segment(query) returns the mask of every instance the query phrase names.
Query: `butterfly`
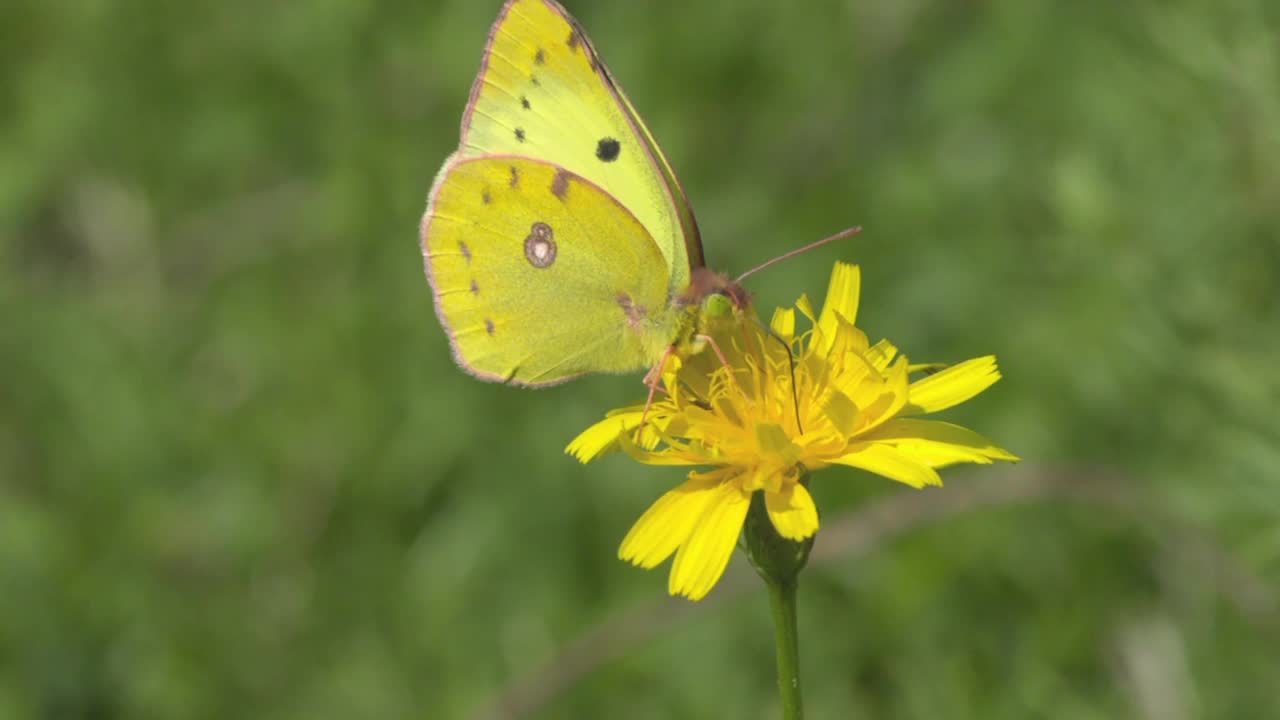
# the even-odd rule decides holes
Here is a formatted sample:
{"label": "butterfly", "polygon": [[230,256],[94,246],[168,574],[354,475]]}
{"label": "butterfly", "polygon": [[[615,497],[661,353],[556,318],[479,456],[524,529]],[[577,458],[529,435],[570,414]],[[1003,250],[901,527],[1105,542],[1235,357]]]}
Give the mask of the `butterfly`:
{"label": "butterfly", "polygon": [[527,386],[552,385],[586,373],[634,371],[652,366],[671,352],[689,352],[709,315],[724,317],[746,306],[747,297],[737,284],[707,270],[694,213],[669,161],[577,22],[555,0],[507,0],[492,28],[462,121],[460,145],[437,174],[421,224],[421,246],[437,312],[461,368],[483,379]]}

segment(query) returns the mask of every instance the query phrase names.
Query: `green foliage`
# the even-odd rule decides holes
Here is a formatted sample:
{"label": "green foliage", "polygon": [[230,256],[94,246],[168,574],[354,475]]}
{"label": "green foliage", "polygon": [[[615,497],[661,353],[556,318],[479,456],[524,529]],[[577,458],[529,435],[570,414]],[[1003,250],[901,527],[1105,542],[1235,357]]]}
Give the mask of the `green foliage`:
{"label": "green foliage", "polygon": [[[664,592],[665,573],[636,571],[613,558],[625,529],[679,475],[612,461],[581,468],[561,447],[606,409],[642,396],[639,378],[595,377],[538,393],[480,384],[453,367],[422,274],[415,230],[434,172],[456,143],[457,125],[497,2],[16,2],[0,7],[0,630],[0,718],[463,718],[539,667],[580,632]],[[800,3],[570,3],[680,171],[701,222],[711,265],[733,272],[855,223],[865,232],[751,279],[761,308],[822,293],[833,258],[858,261],[865,271],[861,324],[923,362],[997,353],[1006,380],[950,416],[1024,456],[1029,479],[1042,467],[1108,485],[1140,502],[1108,506],[1052,500],[975,511],[916,530],[855,558],[812,566],[801,579],[801,668],[812,717],[957,718],[1264,717],[1280,715],[1275,608],[1257,615],[1228,600],[1234,585],[1260,582],[1265,606],[1280,583],[1280,438],[1275,421],[1280,343],[1280,6],[1261,0],[1117,4],[1036,0]],[[772,649],[763,589],[707,607],[585,675],[537,717],[776,717]],[[813,477],[825,522],[910,489],[835,468]],[[985,482],[982,470],[949,474],[945,495]]]}

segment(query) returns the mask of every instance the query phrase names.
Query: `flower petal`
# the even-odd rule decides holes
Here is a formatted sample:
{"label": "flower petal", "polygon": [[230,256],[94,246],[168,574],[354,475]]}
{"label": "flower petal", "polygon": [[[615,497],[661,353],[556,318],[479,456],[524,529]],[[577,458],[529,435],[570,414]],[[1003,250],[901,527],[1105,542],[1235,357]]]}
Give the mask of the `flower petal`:
{"label": "flower petal", "polygon": [[901,356],[883,373],[882,382],[874,383],[869,381],[859,384],[852,399],[861,410],[860,418],[862,425],[859,429],[859,433],[866,432],[897,416],[909,399],[908,363],[906,356]]}
{"label": "flower petal", "polygon": [[785,430],[779,424],[768,422],[759,422],[755,428],[757,446],[761,456],[780,466],[793,466],[799,461],[799,449],[792,441]]}
{"label": "flower petal", "polygon": [[859,416],[859,410],[855,402],[842,392],[832,387],[817,407],[819,412],[827,418],[835,429],[842,437],[847,438],[853,435],[856,429]]}
{"label": "flower petal", "polygon": [[776,308],[770,323],[770,329],[785,341],[789,342],[793,339],[795,331],[795,310],[792,308]]}
{"label": "flower petal", "polygon": [[648,450],[636,444],[628,434],[618,435],[617,442],[618,447],[634,460],[642,464],[660,466],[682,466],[704,464],[705,459],[697,456],[690,452],[691,445],[677,444],[675,440],[667,436],[663,436],[667,446],[656,450]]}
{"label": "flower petal", "polygon": [[709,473],[694,476],[678,487],[664,494],[637,520],[623,540],[618,551],[619,558],[646,569],[652,568],[664,561],[687,539],[691,531],[705,511],[708,504],[718,497],[718,489],[727,473]]}
{"label": "flower petal", "polygon": [[997,460],[1018,462],[1018,457],[995,445],[989,440],[979,434],[960,426],[939,421],[897,418],[859,438],[860,440],[886,442],[892,445],[901,452],[934,468],[965,462],[987,464]]}
{"label": "flower petal", "polygon": [[750,493],[744,493],[735,482],[724,482],[713,490],[702,514],[677,552],[670,575],[668,589],[672,595],[683,595],[692,600],[699,600],[707,594],[723,574],[738,540],[750,502]]}
{"label": "flower petal", "polygon": [[868,349],[865,356],[869,363],[878,370],[884,372],[898,355],[898,349],[886,339],[882,339],[873,346]]}
{"label": "flower petal", "polygon": [[858,443],[851,446],[849,453],[828,462],[859,468],[919,488],[929,485],[942,486],[941,478],[934,469],[923,463],[906,455],[890,445],[878,443]]}
{"label": "flower petal", "polygon": [[959,404],[977,395],[998,381],[1001,376],[997,368],[995,356],[985,356],[964,361],[911,383],[909,403],[903,414],[918,414],[934,412]]}
{"label": "flower petal", "polygon": [[606,453],[617,449],[618,438],[639,426],[642,412],[624,412],[609,416],[589,427],[572,440],[565,449],[566,453],[574,457],[584,464]]}
{"label": "flower petal", "polygon": [[803,315],[812,322],[816,322],[816,314],[813,309],[811,301],[806,294],[802,294],[797,300],[794,307]]}
{"label": "flower petal", "polygon": [[836,318],[837,313],[850,323],[855,324],[858,310],[860,286],[860,270],[858,266],[846,263],[838,262],[834,265],[826,299],[823,304],[822,313],[818,323],[825,335],[833,337],[836,331]]}
{"label": "flower petal", "polygon": [[786,483],[780,492],[765,494],[766,508],[775,528],[782,537],[797,541],[802,540],[812,535],[818,530],[819,522],[816,506],[810,494],[804,486],[798,483]]}

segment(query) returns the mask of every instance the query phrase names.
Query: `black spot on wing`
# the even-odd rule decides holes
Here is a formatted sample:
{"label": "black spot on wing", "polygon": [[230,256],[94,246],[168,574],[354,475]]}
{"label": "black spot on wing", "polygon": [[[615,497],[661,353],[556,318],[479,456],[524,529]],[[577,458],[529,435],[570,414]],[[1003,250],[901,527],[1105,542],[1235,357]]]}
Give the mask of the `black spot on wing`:
{"label": "black spot on wing", "polygon": [[525,96],[521,96],[520,100],[523,108],[527,110],[531,108],[530,100]]}
{"label": "black spot on wing", "polygon": [[603,162],[612,162],[616,160],[620,153],[620,143],[616,138],[606,137],[599,140],[596,149],[596,157]]}
{"label": "black spot on wing", "polygon": [[512,188],[516,188],[519,183],[519,172],[517,167],[513,165],[514,166],[510,166],[510,177],[509,186]]}
{"label": "black spot on wing", "polygon": [[516,127],[514,133],[515,139],[519,142],[525,142],[526,138],[526,134],[524,128]]}
{"label": "black spot on wing", "polygon": [[542,48],[538,48],[535,54],[534,59],[535,64],[540,65],[545,64],[546,56],[545,52]]}

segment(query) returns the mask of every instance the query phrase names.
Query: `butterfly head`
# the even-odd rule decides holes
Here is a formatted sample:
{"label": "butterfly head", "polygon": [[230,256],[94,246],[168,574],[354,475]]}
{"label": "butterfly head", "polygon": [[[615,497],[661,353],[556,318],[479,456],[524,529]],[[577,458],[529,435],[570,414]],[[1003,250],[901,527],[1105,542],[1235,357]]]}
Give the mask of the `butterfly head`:
{"label": "butterfly head", "polygon": [[718,321],[729,320],[739,317],[750,305],[751,298],[749,293],[735,281],[724,275],[712,272],[704,267],[700,267],[693,270],[689,287],[680,299],[679,304],[691,310],[698,320],[697,325],[703,328]]}
{"label": "butterfly head", "polygon": [[682,305],[701,305],[704,311],[713,307],[728,311],[745,309],[750,305],[751,295],[739,284],[725,275],[714,272],[704,267],[693,269],[689,286],[680,301]]}
{"label": "butterfly head", "polygon": [[725,334],[745,321],[750,307],[751,296],[735,281],[723,275],[715,273],[703,267],[693,269],[689,287],[674,303],[682,315],[681,328],[673,344],[682,355],[696,355],[704,349],[708,338]]}

